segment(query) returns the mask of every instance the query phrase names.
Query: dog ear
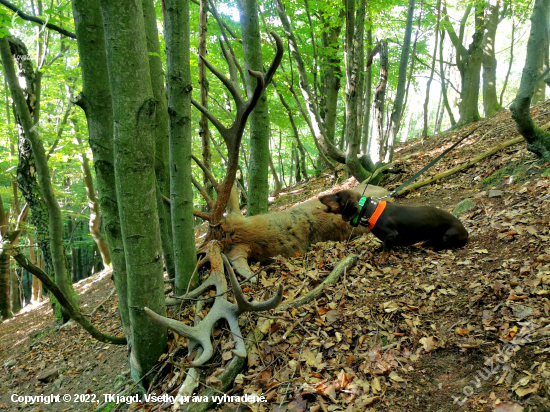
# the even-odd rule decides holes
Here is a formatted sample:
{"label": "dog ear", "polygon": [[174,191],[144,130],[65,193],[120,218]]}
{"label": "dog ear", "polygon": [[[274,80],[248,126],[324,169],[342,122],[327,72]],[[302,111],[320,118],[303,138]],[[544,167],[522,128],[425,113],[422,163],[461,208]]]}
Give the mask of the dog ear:
{"label": "dog ear", "polygon": [[319,201],[326,206],[325,212],[330,213],[340,214],[342,213],[341,209],[340,200],[338,194],[332,194],[330,195],[326,195],[319,197]]}

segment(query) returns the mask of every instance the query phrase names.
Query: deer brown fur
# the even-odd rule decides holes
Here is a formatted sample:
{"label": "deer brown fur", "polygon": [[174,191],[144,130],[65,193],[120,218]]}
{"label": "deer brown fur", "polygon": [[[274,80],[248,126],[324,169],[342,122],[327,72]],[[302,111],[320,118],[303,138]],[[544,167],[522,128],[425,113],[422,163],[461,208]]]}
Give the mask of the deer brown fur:
{"label": "deer brown fur", "polygon": [[[303,253],[307,251],[308,247],[318,242],[331,240],[338,241],[347,240],[351,232],[352,228],[348,222],[344,222],[340,216],[325,212],[326,207],[316,198],[279,212],[274,212],[250,217],[234,216],[228,216],[221,222],[221,231],[225,234],[225,238],[221,240],[224,245],[229,258],[233,261],[238,258],[246,257],[252,260],[263,262],[272,257],[279,255],[292,258],[296,253]],[[369,196],[383,196],[389,193],[381,187],[369,186],[364,195]],[[358,226],[354,231],[354,235],[368,234],[368,229]],[[365,186],[359,186],[355,190],[362,192]]]}

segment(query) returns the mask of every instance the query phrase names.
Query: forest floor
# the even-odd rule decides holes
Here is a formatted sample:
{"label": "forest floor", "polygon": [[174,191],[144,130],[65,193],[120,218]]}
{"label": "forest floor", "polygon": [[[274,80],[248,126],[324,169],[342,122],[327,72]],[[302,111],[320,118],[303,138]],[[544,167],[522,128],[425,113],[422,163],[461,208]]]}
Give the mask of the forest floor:
{"label": "forest floor", "polygon": [[[240,317],[244,335],[254,326],[266,333],[265,340],[254,343],[244,371],[237,378],[230,395],[265,394],[267,403],[217,405],[219,411],[329,412],[336,411],[490,411],[505,412],[550,411],[550,219],[550,191],[549,164],[539,164],[522,142],[504,149],[465,170],[395,200],[399,204],[433,205],[452,212],[460,203],[460,218],[470,233],[469,243],[460,250],[436,252],[418,246],[395,248],[385,262],[375,253],[381,242],[370,234],[347,242],[327,242],[314,245],[307,253],[291,259],[277,259],[268,265],[253,265],[251,269],[260,271],[259,282],[243,289],[250,299],[260,299],[282,282],[285,287],[284,302],[308,292],[324,279],[336,264],[353,252],[359,259],[337,284],[326,287],[319,299],[296,310],[274,310],[271,314],[253,313]],[[10,400],[11,394],[90,394],[117,393],[129,386],[125,347],[108,346],[94,341],[77,325],[57,330],[47,303],[24,310],[13,319],[0,324],[0,410],[18,410]],[[519,136],[507,110],[493,117],[419,179],[423,179],[456,166],[505,141]],[[386,175],[380,184],[391,191],[466,133],[477,127],[479,123],[421,140],[408,142],[397,147],[395,158],[401,161],[402,173]],[[332,173],[286,188],[272,205],[271,210],[283,209],[326,192],[356,186],[354,178],[341,183]],[[170,360],[165,360],[153,384],[155,393],[175,395],[185,375],[185,339],[170,334]],[[89,312],[108,296],[114,286],[107,273],[99,273],[77,285],[83,303]],[[231,357],[223,324],[214,333],[217,352],[203,376],[220,372]],[[115,295],[92,318],[103,332],[120,334]],[[20,410],[91,410],[90,404],[72,403],[27,407]],[[541,127],[550,122],[550,101],[532,108],[532,116]],[[171,410],[170,405],[132,404],[128,410]],[[39,381],[51,367],[58,371],[49,383]],[[194,314],[188,309],[178,318],[191,323]]]}

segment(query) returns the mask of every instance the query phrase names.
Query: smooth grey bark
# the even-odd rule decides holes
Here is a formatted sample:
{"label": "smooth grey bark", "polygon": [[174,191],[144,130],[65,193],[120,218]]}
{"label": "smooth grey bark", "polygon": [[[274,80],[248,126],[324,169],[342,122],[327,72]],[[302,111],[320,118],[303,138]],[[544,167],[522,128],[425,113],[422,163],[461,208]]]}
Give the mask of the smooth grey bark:
{"label": "smooth grey bark", "polygon": [[100,5],[104,24],[108,71],[112,97],[114,132],[113,137],[114,149],[116,189],[127,270],[128,300],[131,328],[130,343],[131,347],[130,360],[133,380],[139,380],[154,366],[166,347],[167,329],[153,322],[142,309],[146,306],[164,317],[166,312],[163,288],[162,251],[155,187],[156,183],[155,168],[155,114],[156,102],[152,91],[142,6],[141,2],[126,0],[116,2],[101,0]]}
{"label": "smooth grey bark", "polygon": [[393,109],[391,115],[389,127],[388,150],[386,153],[385,162],[387,163],[392,161],[394,152],[394,144],[398,133],[400,129],[405,91],[407,80],[407,67],[411,43],[412,25],[414,14],[415,4],[415,0],[409,0],[406,25],[400,60],[397,89]]}
{"label": "smooth grey bark", "polygon": [[282,189],[282,185],[279,179],[278,175],[274,166],[272,157],[270,154],[269,159],[269,165],[272,175],[274,183],[274,188],[272,194],[273,195],[277,195],[281,190]]}
{"label": "smooth grey bark", "polygon": [[170,172],[171,189],[170,193],[174,250],[176,273],[174,288],[177,295],[183,295],[190,288],[197,287],[197,277],[191,278],[196,264],[196,258],[193,210],[193,193],[191,183],[192,140],[191,129],[191,100],[192,90],[190,65],[189,22],[189,0],[167,0],[166,5],[166,28],[165,33],[167,65],[169,120]]}
{"label": "smooth grey bark", "polygon": [[[3,68],[11,93],[15,108],[21,123],[25,137],[29,142],[35,158],[36,173],[39,186],[49,217],[48,233],[53,267],[56,283],[60,289],[66,296],[68,301],[75,304],[74,293],[67,268],[63,244],[63,227],[61,211],[54,192],[47,163],[47,156],[42,142],[34,125],[24,94],[19,84],[7,36],[4,36],[0,41],[0,50]],[[62,309],[63,320],[68,319],[68,314]]]}
{"label": "smooth grey bark", "polygon": [[10,283],[10,290],[11,310],[13,314],[18,313],[21,309],[21,285],[19,279],[16,272],[15,263],[10,257],[9,261]]}
{"label": "smooth grey bark", "polygon": [[[540,75],[545,72],[548,68],[548,62],[549,54],[548,50],[549,46],[548,40],[548,36],[546,36],[546,42],[545,46],[543,50],[538,57],[538,74]],[[546,86],[547,86],[546,82],[541,79],[535,87],[535,91],[532,100],[532,104],[536,104],[545,100],[546,90]]]}
{"label": "smooth grey bark", "polygon": [[500,0],[493,1],[487,3],[485,15],[485,31],[482,44],[483,52],[482,60],[483,72],[482,78],[483,82],[482,91],[483,89],[483,104],[485,117],[489,117],[494,112],[500,110],[501,106],[498,99],[496,89],[496,76],[497,60],[495,56],[495,44],[497,28],[499,21],[499,14]]}
{"label": "smooth grey bark", "polygon": [[529,39],[527,45],[527,51],[525,65],[522,74],[519,90],[514,101],[510,107],[510,110],[519,132],[525,139],[527,143],[526,147],[537,156],[547,160],[550,156],[550,133],[545,132],[534,123],[530,113],[531,103],[537,83],[541,80],[539,73],[539,58],[542,53],[543,55],[548,47],[548,23],[550,16],[550,0],[535,0],[533,11],[531,17],[531,27]]}
{"label": "smooth grey bark", "polygon": [[439,52],[440,57],[439,61],[440,65],[440,71],[441,83],[443,102],[446,109],[449,115],[451,126],[454,126],[456,123],[453,113],[448,100],[447,89],[447,83],[445,77],[444,63],[443,54],[443,48],[445,36],[445,31],[443,28],[441,31],[441,40],[439,44]]}
{"label": "smooth grey bark", "polygon": [[[364,114],[362,128],[361,153],[366,154],[368,146],[370,125],[371,121],[372,95],[372,65],[369,65],[365,70],[365,90],[363,102],[363,106]],[[372,52],[373,47],[372,30],[372,20],[369,18],[368,28],[366,34],[366,55],[369,56]]]}
{"label": "smooth grey bark", "polygon": [[422,138],[427,137],[428,133],[428,108],[430,96],[430,90],[433,79],[435,69],[435,65],[438,47],[439,37],[439,28],[441,16],[441,0],[437,0],[437,19],[435,31],[435,41],[433,54],[432,61],[430,68],[430,75],[426,87],[426,94],[424,104],[423,129],[422,134]]}
{"label": "smooth grey bark", "polygon": [[126,266],[116,191],[114,164],[113,131],[113,115],[112,100],[107,65],[104,32],[99,0],[72,0],[72,5],[82,76],[82,90],[76,99],[76,104],[83,109],[87,120],[89,143],[93,156],[98,194],[98,201],[102,215],[105,236],[109,247],[113,270],[113,277],[116,287],[119,304],[119,310],[125,336],[129,337],[131,332],[129,314]]}
{"label": "smooth grey bark", "polygon": [[388,50],[387,39],[380,40],[380,48],[379,52],[380,56],[380,77],[376,88],[373,107],[373,133],[370,140],[370,157],[374,163],[378,163],[382,156],[384,133],[384,123],[385,99],[388,77]]}
{"label": "smooth grey bark", "polygon": [[484,4],[480,2],[475,4],[475,14],[474,18],[475,30],[472,37],[472,41],[467,49],[462,43],[463,41],[465,25],[472,7],[469,4],[461,21],[459,36],[454,30],[447,14],[447,10],[445,6],[443,10],[445,15],[446,28],[450,38],[456,50],[456,59],[457,67],[460,73],[462,82],[460,95],[461,99],[459,107],[460,118],[457,125],[462,125],[479,120],[478,100],[479,96],[481,63],[483,50],[482,45],[484,26],[483,20],[484,16]]}
{"label": "smooth grey bark", "polygon": [[[155,172],[161,194],[170,197],[170,182],[168,136],[168,114],[164,74],[161,59],[155,8],[152,0],[142,0],[147,47],[152,89],[156,105],[154,130],[155,136]],[[168,274],[171,279],[175,278],[175,269],[171,219],[170,206],[162,201],[156,205],[159,213],[162,246],[164,261]]]}
{"label": "smooth grey bark", "polygon": [[420,32],[421,26],[422,16],[423,12],[424,0],[421,0],[420,12],[418,16],[417,23],[417,28],[415,32],[415,37],[412,48],[411,57],[411,61],[408,78],[407,79],[407,83],[405,93],[404,101],[402,110],[403,112],[406,110],[407,106],[409,91],[411,81],[413,77],[414,70],[416,61],[416,57],[418,37]]}
{"label": "smooth grey bark", "polygon": [[[249,165],[248,198],[247,215],[251,216],[267,212],[269,189],[268,179],[269,171],[269,143],[270,129],[267,94],[263,93],[254,109],[250,115],[249,132],[250,152]],[[252,97],[257,83],[256,78],[249,74],[249,70],[263,72],[263,64],[258,13],[258,5],[256,0],[238,0],[245,74],[246,92],[248,99]]]}
{"label": "smooth grey bark", "polygon": [[369,175],[367,171],[363,168],[358,159],[361,142],[361,134],[358,110],[359,102],[362,97],[364,77],[360,74],[364,66],[364,32],[366,8],[366,0],[358,0],[357,7],[355,11],[355,0],[346,0],[346,37],[348,46],[347,55],[348,60],[346,70],[346,98],[345,113],[347,120],[347,126],[345,130],[345,139],[347,143],[346,158],[346,166],[349,173],[361,181],[365,180]]}

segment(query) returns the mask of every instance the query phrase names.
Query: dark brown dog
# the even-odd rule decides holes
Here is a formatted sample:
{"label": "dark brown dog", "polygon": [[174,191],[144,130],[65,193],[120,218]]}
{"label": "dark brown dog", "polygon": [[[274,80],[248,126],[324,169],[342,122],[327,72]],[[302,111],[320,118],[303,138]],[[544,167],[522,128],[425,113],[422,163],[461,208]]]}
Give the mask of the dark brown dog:
{"label": "dark brown dog", "polygon": [[[436,250],[461,247],[465,245],[468,239],[468,232],[457,218],[448,212],[429,206],[400,206],[388,203],[371,231],[377,238],[383,241],[383,251],[387,252],[394,246],[409,246],[421,242],[425,242],[423,246],[432,247]],[[325,211],[330,213],[341,214],[344,221],[351,221],[360,213],[361,209],[359,202],[362,194],[354,191],[347,190],[323,196],[318,199],[327,207]],[[368,217],[375,208],[371,206],[372,210],[367,209]]]}

